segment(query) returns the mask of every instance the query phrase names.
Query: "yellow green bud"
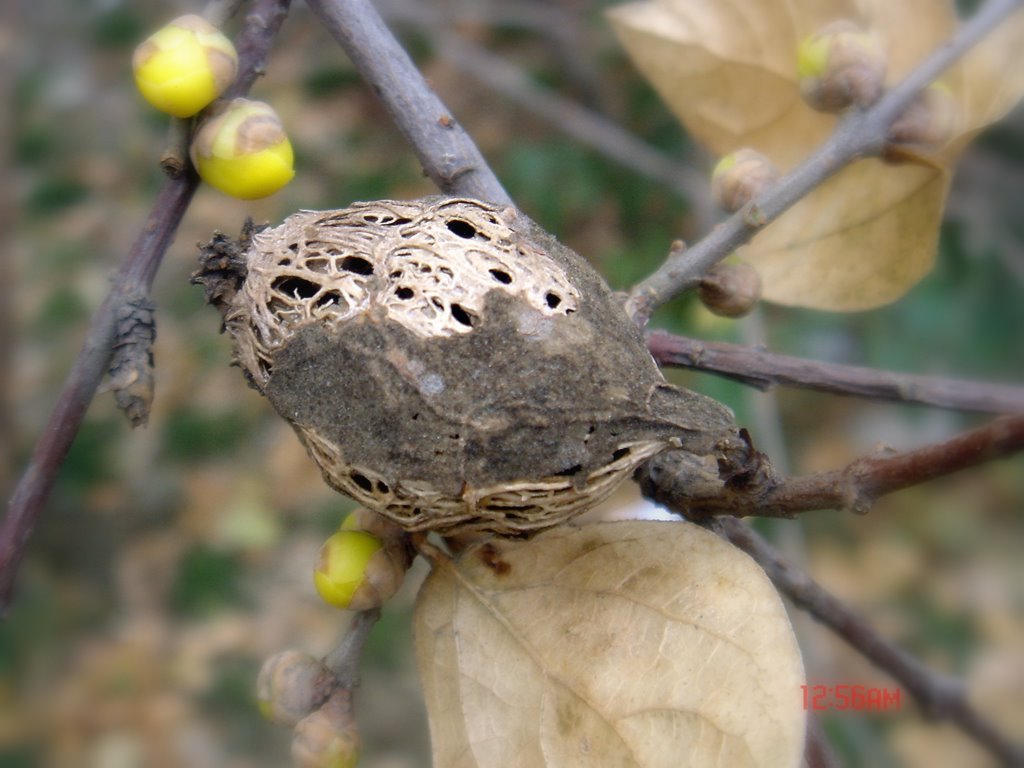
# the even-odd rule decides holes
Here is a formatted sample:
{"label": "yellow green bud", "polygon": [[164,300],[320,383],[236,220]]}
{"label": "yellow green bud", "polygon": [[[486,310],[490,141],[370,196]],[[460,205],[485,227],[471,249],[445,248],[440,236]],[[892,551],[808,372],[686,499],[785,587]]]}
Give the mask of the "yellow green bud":
{"label": "yellow green bud", "polygon": [[398,590],[410,562],[403,541],[386,541],[364,530],[347,529],[343,526],[324,543],[320,550],[314,574],[314,583],[322,599],[335,607],[354,610],[366,610],[380,606]]}
{"label": "yellow green bud", "polygon": [[294,764],[298,768],[355,768],[358,762],[360,743],[360,737],[351,712],[351,693],[339,688],[321,707],[298,722],[294,729],[291,753]]}
{"label": "yellow green bud", "polygon": [[711,180],[711,188],[713,199],[723,209],[730,212],[737,211],[776,181],[779,175],[777,170],[768,158],[753,149],[742,148],[721,158],[713,170]]}
{"label": "yellow green bud", "polygon": [[309,654],[294,650],[287,650],[275,654],[264,662],[257,680],[257,694],[260,712],[267,720],[284,725],[294,725],[301,719],[321,706],[338,684],[336,677],[324,664]]}
{"label": "yellow green bud", "polygon": [[185,15],[172,21],[149,37],[135,49],[132,62],[136,84],[143,97],[157,109],[180,118],[191,117],[214,101],[234,81],[237,71],[238,59],[233,43],[215,27],[198,15]]}
{"label": "yellow green bud", "polygon": [[837,112],[852,106],[863,108],[871,105],[879,98],[883,90],[887,64],[885,55],[878,37],[870,32],[861,31],[850,21],[839,21],[827,26],[800,42],[797,52],[797,68],[802,96],[809,105],[818,111]]}
{"label": "yellow green bud", "polygon": [[239,98],[215,108],[199,127],[193,139],[191,150],[192,160],[200,176],[205,182],[227,194],[240,199],[254,199],[268,196],[286,185],[294,176],[292,148],[279,117],[270,106],[262,102]]}

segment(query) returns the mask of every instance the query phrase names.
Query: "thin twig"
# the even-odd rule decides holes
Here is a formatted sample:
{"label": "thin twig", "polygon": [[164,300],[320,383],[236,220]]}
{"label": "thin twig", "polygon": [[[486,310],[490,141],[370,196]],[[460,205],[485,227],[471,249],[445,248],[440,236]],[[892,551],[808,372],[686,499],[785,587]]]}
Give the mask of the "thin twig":
{"label": "thin twig", "polygon": [[820,720],[813,711],[808,711],[804,761],[807,768],[840,768],[841,764],[830,744]]}
{"label": "thin twig", "polygon": [[969,703],[962,682],[932,672],[913,656],[882,637],[867,623],[803,572],[787,563],[766,541],[741,521],[731,518],[720,518],[711,526],[758,562],[778,589],[802,609],[833,631],[847,643],[901,683],[929,717],[953,722],[1008,766],[1024,766],[1024,748],[1012,742],[995,728]]}
{"label": "thin twig", "polygon": [[[127,304],[148,293],[163,257],[171,243],[199,182],[193,170],[189,169],[179,176],[165,181],[135,242],[114,276],[112,289],[93,317],[82,348],[59,396],[49,420],[15,489],[0,529],[0,616],[5,615],[12,597],[15,577],[24,549],[87,410],[108,367],[116,334],[116,323]],[[240,64],[238,77],[227,95],[231,97],[245,93],[265,68],[266,57],[288,10],[290,0],[255,0],[236,42]]]}
{"label": "thin twig", "polygon": [[763,349],[721,342],[704,341],[652,330],[647,337],[648,348],[661,366],[676,366],[714,373],[763,390],[779,385],[810,389],[834,394],[930,405],[951,409],[1002,414],[1024,414],[1024,387],[890,372],[870,368],[822,362],[769,352]]}
{"label": "thin twig", "polygon": [[697,519],[713,515],[777,517],[789,518],[803,512],[830,509],[848,510],[861,514],[868,512],[875,500],[884,495],[1024,451],[1024,416],[1002,417],[944,442],[905,452],[862,457],[842,469],[786,479],[777,477],[762,454],[753,450],[747,464],[740,466],[719,465],[714,476],[706,466],[694,464],[693,457],[683,452],[668,452],[652,459],[638,471],[638,479],[644,492],[654,500],[688,517]]}
{"label": "thin twig", "polygon": [[430,87],[405,51],[390,32],[369,0],[308,0],[309,5],[350,58],[362,77],[381,101],[415,152],[425,172],[443,193],[469,196],[496,203],[512,203],[510,198],[470,137]]}
{"label": "thin twig", "polygon": [[358,685],[358,668],[362,650],[369,636],[381,615],[380,608],[356,612],[345,632],[334,649],[330,651],[324,659],[324,663],[334,674],[341,686],[352,689]]}
{"label": "thin twig", "polygon": [[403,2],[392,6],[394,18],[414,22],[428,34],[438,55],[452,62],[461,72],[527,110],[576,141],[600,153],[626,168],[672,189],[690,204],[698,221],[710,225],[714,215],[707,178],[691,166],[679,161],[647,143],[606,117],[535,83],[515,64],[470,42],[451,30],[451,24],[427,4]]}
{"label": "thin twig", "polygon": [[754,237],[757,233],[843,167],[860,158],[876,155],[886,147],[891,124],[908,106],[919,92],[1004,19],[1021,7],[1022,0],[988,0],[977,13],[960,28],[947,43],[939,48],[870,108],[862,111],[852,110],[838,123],[834,132],[811,156],[718,226],[690,249],[671,255],[656,272],[634,287],[627,302],[627,310],[639,325],[645,325],[656,308],[681,292],[693,288],[708,269]]}

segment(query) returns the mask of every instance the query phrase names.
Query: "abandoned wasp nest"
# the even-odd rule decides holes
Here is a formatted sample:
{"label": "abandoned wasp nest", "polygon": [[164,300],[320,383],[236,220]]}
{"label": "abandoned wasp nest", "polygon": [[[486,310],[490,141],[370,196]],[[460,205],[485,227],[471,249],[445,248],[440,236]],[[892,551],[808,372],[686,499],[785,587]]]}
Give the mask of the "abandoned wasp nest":
{"label": "abandoned wasp nest", "polygon": [[422,200],[358,203],[344,210],[298,212],[276,228],[245,233],[239,243],[218,235],[205,249],[196,281],[205,284],[208,299],[220,309],[234,344],[235,358],[252,383],[293,426],[330,485],[411,531],[523,533],[553,526],[603,499],[643,461],[673,446],[711,459],[739,446],[731,413],[716,401],[666,384],[634,325],[592,267],[514,209],[469,199],[427,198]]}

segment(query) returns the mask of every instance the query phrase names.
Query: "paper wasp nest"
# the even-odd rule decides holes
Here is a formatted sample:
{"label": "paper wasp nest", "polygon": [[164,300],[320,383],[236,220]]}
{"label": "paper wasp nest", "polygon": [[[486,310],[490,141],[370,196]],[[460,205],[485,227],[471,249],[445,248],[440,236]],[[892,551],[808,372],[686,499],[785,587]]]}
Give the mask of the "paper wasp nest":
{"label": "paper wasp nest", "polygon": [[293,426],[331,486],[410,530],[478,530],[509,534],[551,527],[603,499],[643,461],[672,446],[712,457],[737,443],[731,414],[716,401],[667,385],[646,349],[642,338],[600,277],[586,263],[515,210],[468,199],[428,198],[421,200],[360,203],[343,210],[301,212],[241,243],[244,253],[222,236],[206,248],[197,281],[205,284],[208,299],[222,310],[238,361],[254,385]]}

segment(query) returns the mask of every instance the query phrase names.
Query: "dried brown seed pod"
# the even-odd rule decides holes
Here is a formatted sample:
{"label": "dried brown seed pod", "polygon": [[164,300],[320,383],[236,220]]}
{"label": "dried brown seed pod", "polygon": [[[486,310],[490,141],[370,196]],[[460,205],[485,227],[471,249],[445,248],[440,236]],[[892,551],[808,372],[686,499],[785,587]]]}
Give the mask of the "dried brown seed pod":
{"label": "dried brown seed pod", "polygon": [[335,675],[321,662],[309,654],[296,650],[286,650],[273,655],[264,662],[257,680],[257,695],[261,712],[268,720],[283,725],[294,725],[310,713],[319,708],[338,685]]}
{"label": "dried brown seed pod", "polygon": [[224,313],[225,326],[233,338],[236,359],[252,383],[293,426],[330,485],[410,531],[490,531],[509,535],[552,527],[604,498],[645,459],[674,446],[705,456],[742,449],[730,411],[713,400],[666,384],[639,332],[601,278],[588,264],[515,210],[469,199],[428,198],[421,200],[360,203],[343,210],[297,213],[280,226],[252,235],[239,268],[222,240],[211,243],[196,279]]}
{"label": "dried brown seed pod", "polygon": [[760,299],[762,282],[759,274],[753,266],[745,263],[719,264],[712,267],[699,283],[698,294],[700,300],[708,310],[717,315],[734,318],[743,316],[749,313]]}

